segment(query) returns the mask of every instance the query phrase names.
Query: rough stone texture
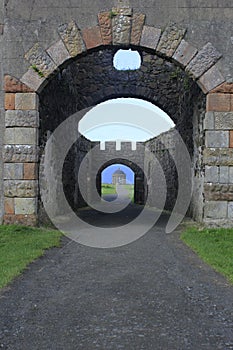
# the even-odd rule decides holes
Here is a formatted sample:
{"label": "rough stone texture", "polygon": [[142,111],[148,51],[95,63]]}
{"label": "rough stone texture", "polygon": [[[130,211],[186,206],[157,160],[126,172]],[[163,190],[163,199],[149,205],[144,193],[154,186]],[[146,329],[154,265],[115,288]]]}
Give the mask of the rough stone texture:
{"label": "rough stone texture", "polygon": [[60,40],[54,44],[48,49],[47,48],[47,52],[57,66],[59,66],[65,62],[67,60],[71,58],[71,57],[64,44],[62,40]]}
{"label": "rough stone texture", "polygon": [[171,23],[171,24],[167,26],[160,39],[157,49],[158,52],[168,57],[172,57],[184,36],[186,32],[186,29],[182,28],[178,25],[174,23]]}
{"label": "rough stone texture", "polygon": [[215,129],[215,121],[214,112],[207,112],[206,114],[205,112],[204,126],[204,130],[211,130]]}
{"label": "rough stone texture", "polygon": [[143,27],[145,22],[145,16],[144,14],[140,14],[134,13],[136,14],[133,14],[132,24],[131,35],[131,44],[134,45],[139,45],[140,43],[141,38],[142,34]]}
{"label": "rough stone texture", "polygon": [[233,202],[229,202],[228,205],[228,217],[233,220]]}
{"label": "rough stone texture", "polygon": [[220,166],[219,171],[220,169],[219,178],[219,182],[222,184],[228,184],[229,180],[229,167],[227,166]]}
{"label": "rough stone texture", "polygon": [[220,219],[225,219],[227,218],[228,210],[228,205],[227,201],[218,201],[220,202],[213,201],[209,201],[205,203],[204,212],[204,217],[207,219],[215,219],[213,220]]}
{"label": "rough stone texture", "polygon": [[233,185],[223,184],[205,184],[204,188],[204,192],[205,198],[207,201],[233,201]]}
{"label": "rough stone texture", "polygon": [[37,210],[37,199],[35,198],[15,198],[15,214],[18,215],[29,215],[36,214]]}
{"label": "rough stone texture", "polygon": [[5,110],[14,110],[15,108],[15,94],[13,93],[6,93],[5,96]]}
{"label": "rough stone texture", "polygon": [[5,114],[5,126],[8,127],[30,127],[35,128],[39,127],[39,115],[38,111],[34,110],[29,110],[25,111],[19,110],[7,110]]}
{"label": "rough stone texture", "polygon": [[5,198],[4,200],[4,204],[5,214],[14,214],[15,212],[15,207],[14,198]]}
{"label": "rough stone texture", "polygon": [[95,26],[95,27],[88,28],[83,30],[82,33],[83,38],[87,49],[91,49],[103,45],[102,37],[100,32],[100,28],[99,26]]}
{"label": "rough stone texture", "polygon": [[232,148],[233,148],[233,129],[232,131],[231,129],[230,134],[229,147]]}
{"label": "rough stone texture", "polygon": [[30,63],[34,68],[34,66],[44,75],[42,76],[47,77],[55,71],[57,67],[54,62],[51,58],[42,47],[41,48],[37,42],[25,55],[25,57]]}
{"label": "rough stone texture", "polygon": [[17,93],[15,96],[15,109],[20,110],[38,110],[38,95],[35,93]]}
{"label": "rough stone texture", "polygon": [[23,179],[26,180],[37,180],[38,178],[38,164],[36,163],[27,163],[23,164]]}
{"label": "rough stone texture", "polygon": [[47,81],[45,77],[41,77],[36,71],[31,68],[29,68],[26,73],[25,73],[21,79],[22,82],[30,87],[33,91],[38,92],[40,92],[43,88],[46,85]]}
{"label": "rough stone texture", "polygon": [[26,85],[20,81],[16,78],[9,75],[5,75],[4,80],[5,84],[4,86],[5,92],[17,93],[18,92],[33,92],[31,88],[30,88]]}
{"label": "rough stone texture", "polygon": [[221,57],[222,56],[211,43],[207,43],[198,53],[188,65],[186,69],[193,77],[197,79],[202,75],[218,61]]}
{"label": "rough stone texture", "polygon": [[153,27],[144,25],[141,37],[140,45],[143,47],[149,48],[155,50],[158,44],[161,34],[161,29],[160,29]]}
{"label": "rough stone texture", "polygon": [[173,59],[179,63],[182,67],[186,67],[196,54],[198,50],[193,46],[188,43],[187,41],[183,40],[181,40],[181,42],[177,49],[176,50],[173,56]]}
{"label": "rough stone texture", "polygon": [[229,167],[229,183],[233,184],[233,167]]}
{"label": "rough stone texture", "polygon": [[204,164],[209,165],[220,165],[233,166],[233,149],[229,148],[218,148],[214,149],[206,148],[203,152],[203,160]]}
{"label": "rough stone texture", "polygon": [[23,164],[21,163],[8,163],[4,164],[4,179],[7,180],[22,180],[23,178]]}
{"label": "rough stone texture", "polygon": [[225,81],[224,77],[218,69],[216,65],[213,66],[213,67],[209,69],[206,73],[201,76],[201,77],[197,82],[198,84],[201,88],[204,93],[207,93]]}
{"label": "rough stone texture", "polygon": [[60,25],[58,30],[61,37],[71,57],[74,57],[83,52],[86,50],[85,45],[83,40],[79,29],[77,25],[74,21],[64,24]]}
{"label": "rough stone texture", "polygon": [[208,183],[218,183],[219,181],[219,167],[215,166],[206,166],[205,169],[205,182]]}
{"label": "rough stone texture", "polygon": [[229,130],[233,130],[233,112],[226,113],[224,112],[214,112],[215,126],[216,129]]}
{"label": "rough stone texture", "polygon": [[229,147],[229,132],[227,131],[206,131],[206,147],[219,148]]}
{"label": "rough stone texture", "polygon": [[113,16],[112,21],[113,45],[129,45],[130,43],[131,26],[132,18],[132,9],[116,8],[118,9],[113,9],[113,13],[117,14]]}
{"label": "rough stone texture", "polygon": [[211,93],[207,95],[207,111],[227,112],[231,111],[231,95],[229,94],[217,93],[219,94],[215,93],[213,94]]}
{"label": "rough stone texture", "polygon": [[36,162],[38,161],[39,153],[39,149],[37,146],[27,145],[5,145],[4,148],[4,161],[7,163],[13,162],[14,163],[21,163]]}
{"label": "rough stone texture", "polygon": [[5,139],[5,144],[20,145],[36,145],[38,141],[37,130],[37,128],[25,128],[21,127],[19,128],[7,128],[5,132],[5,136],[4,141]]}
{"label": "rough stone texture", "polygon": [[[22,198],[27,198],[36,197],[38,193],[38,182],[33,180],[28,181],[26,180],[5,180],[4,183],[4,191],[5,197],[10,197],[15,198],[13,197]],[[31,213],[23,212],[25,213],[17,213],[20,214],[33,214]]]}
{"label": "rough stone texture", "polygon": [[233,91],[233,83],[229,83],[225,82],[224,83],[214,89],[212,89],[214,90],[210,92],[214,93],[231,93],[232,95]]}
{"label": "rough stone texture", "polygon": [[112,22],[110,16],[110,11],[106,11],[108,12],[102,12],[98,14],[98,18],[100,29],[103,45],[108,45],[112,44]]}
{"label": "rough stone texture", "polygon": [[35,214],[29,215],[28,214],[24,215],[16,215],[8,214],[4,216],[4,224],[7,225],[12,225],[12,224],[28,226],[32,226],[32,227],[37,225],[38,219],[37,221],[37,217]]}

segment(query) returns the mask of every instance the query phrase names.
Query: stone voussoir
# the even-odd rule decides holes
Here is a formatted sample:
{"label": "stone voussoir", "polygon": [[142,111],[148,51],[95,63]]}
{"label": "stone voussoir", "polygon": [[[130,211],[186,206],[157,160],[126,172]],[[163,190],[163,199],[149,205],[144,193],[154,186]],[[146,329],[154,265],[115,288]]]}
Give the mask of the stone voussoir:
{"label": "stone voussoir", "polygon": [[157,47],[156,51],[161,54],[167,57],[172,57],[184,36],[186,32],[186,29],[182,28],[175,23],[170,23],[163,32]]}
{"label": "stone voussoir", "polygon": [[201,87],[202,90],[205,94],[209,92],[221,84],[225,81],[225,79],[215,64],[213,67],[212,67],[197,80],[197,84]]}
{"label": "stone voussoir", "polygon": [[39,112],[35,110],[7,110],[5,114],[5,126],[8,127],[27,127],[38,128],[39,126]]}
{"label": "stone voussoir", "polygon": [[150,26],[144,25],[143,28],[141,37],[140,46],[152,49],[152,50],[156,50],[161,34],[161,29]]}
{"label": "stone voussoir", "polygon": [[71,57],[74,57],[86,51],[85,43],[84,42],[82,37],[81,32],[74,20],[73,20],[68,23],[63,24],[59,26],[58,30],[59,34],[65,45]]}
{"label": "stone voussoir", "polygon": [[37,43],[25,54],[25,58],[29,61],[32,66],[32,67],[41,77],[45,77],[45,78],[49,76],[55,72],[57,68],[57,66],[51,58],[43,48]]}
{"label": "stone voussoir", "polygon": [[87,50],[98,47],[103,45],[102,36],[101,37],[100,27],[98,26],[93,26],[95,27],[86,28],[82,30],[82,34]]}
{"label": "stone voussoir", "polygon": [[132,8],[113,8],[112,11],[112,27],[113,41],[113,45],[123,45],[128,46],[130,43],[131,30],[132,20]]}
{"label": "stone voussoir", "polygon": [[133,14],[132,22],[131,35],[131,44],[134,45],[139,45],[141,40],[142,32],[145,21],[145,15],[140,13],[137,13]]}
{"label": "stone voussoir", "polygon": [[213,45],[209,42],[197,53],[197,54],[191,61],[186,68],[186,70],[193,78],[198,79],[217,62],[222,56]]}
{"label": "stone voussoir", "polygon": [[22,76],[21,81],[25,84],[29,86],[33,91],[37,92],[41,92],[41,91],[46,85],[48,81],[45,77],[41,77],[34,69],[30,68],[29,68],[27,72]]}
{"label": "stone voussoir", "polygon": [[51,46],[46,50],[49,55],[55,63],[58,66],[62,65],[64,62],[71,58],[71,57],[67,49],[62,40],[60,40]]}
{"label": "stone voussoir", "polygon": [[5,197],[16,198],[27,198],[36,197],[38,193],[38,181],[36,180],[5,180],[4,183],[4,193]]}
{"label": "stone voussoir", "polygon": [[111,13],[108,11],[104,12],[102,12],[98,14],[98,19],[103,45],[111,45],[112,43],[112,28]]}
{"label": "stone voussoir", "polygon": [[197,48],[196,48],[183,39],[182,38],[181,42],[175,52],[173,56],[172,56],[175,61],[179,63],[182,67],[186,67],[188,64],[198,52]]}

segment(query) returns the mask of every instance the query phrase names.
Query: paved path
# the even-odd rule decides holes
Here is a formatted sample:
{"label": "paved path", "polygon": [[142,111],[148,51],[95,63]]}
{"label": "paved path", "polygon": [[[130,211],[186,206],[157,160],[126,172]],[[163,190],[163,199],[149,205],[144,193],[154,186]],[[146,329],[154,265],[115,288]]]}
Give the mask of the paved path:
{"label": "paved path", "polygon": [[[228,284],[225,279],[199,260],[179,239],[179,232],[165,235],[163,227],[167,217],[163,216],[159,223],[144,237],[130,245],[115,249],[104,250],[85,247],[64,238],[62,249],[53,249],[47,252],[45,256],[31,265],[27,271],[8,288],[0,293],[0,348],[15,350],[90,350],[94,349],[107,350],[123,349],[128,350],[168,350],[233,349],[233,287]],[[82,215],[101,223],[101,215],[106,227],[106,215],[102,214],[96,215],[85,210]],[[128,221],[134,212],[132,208],[128,210]],[[120,216],[115,216],[116,224],[121,222]]]}

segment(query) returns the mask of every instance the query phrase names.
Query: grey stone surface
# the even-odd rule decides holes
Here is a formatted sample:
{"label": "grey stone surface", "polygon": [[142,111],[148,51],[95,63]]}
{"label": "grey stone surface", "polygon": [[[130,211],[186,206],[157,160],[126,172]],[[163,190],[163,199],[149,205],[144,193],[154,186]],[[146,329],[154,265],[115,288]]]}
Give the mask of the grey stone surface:
{"label": "grey stone surface", "polygon": [[157,49],[158,52],[168,57],[172,57],[177,48],[181,42],[185,34],[186,30],[175,23],[171,23],[171,24],[167,26],[160,39]]}
{"label": "grey stone surface", "polygon": [[205,182],[208,183],[218,183],[219,181],[219,167],[215,166],[206,166],[205,169]]}
{"label": "grey stone surface", "polygon": [[229,167],[229,183],[231,183],[232,185],[233,181],[233,167],[231,167],[233,166]]}
{"label": "grey stone surface", "polygon": [[226,219],[228,214],[228,202],[226,201],[218,201],[220,202],[213,201],[209,201],[205,203],[204,210],[204,217],[207,219]]}
{"label": "grey stone surface", "polygon": [[207,112],[205,113],[204,124],[204,130],[211,130],[215,129],[215,119],[214,112]]}
{"label": "grey stone surface", "polygon": [[82,38],[81,33],[76,23],[73,20],[68,23],[63,24],[59,26],[58,30],[61,37],[71,57],[74,57],[79,54],[85,51],[86,50],[84,42]]}
{"label": "grey stone surface", "polygon": [[228,148],[229,146],[229,132],[227,131],[206,131],[206,145],[207,147],[218,148],[224,148],[224,147]]}
{"label": "grey stone surface", "polygon": [[150,26],[146,26],[146,24],[143,28],[140,45],[144,47],[150,48],[155,50],[158,44],[161,34],[161,29]]}
{"label": "grey stone surface", "polygon": [[112,19],[112,24],[113,44],[116,45],[129,45],[130,41],[131,30],[132,18],[132,9],[130,8],[128,9],[113,9],[113,13],[117,13],[117,15],[114,15]]}
{"label": "grey stone surface", "polygon": [[5,145],[3,154],[4,156],[4,162],[9,163],[14,162],[12,163],[20,162],[25,163],[29,162],[33,162],[34,163],[38,161],[39,151],[38,147],[37,146],[27,145]]}
{"label": "grey stone surface", "polygon": [[196,54],[197,53],[197,49],[186,41],[185,40],[181,40],[181,42],[179,46],[177,48],[173,56],[173,59],[180,63],[183,67],[186,67],[191,60]]}
{"label": "grey stone surface", "polygon": [[5,114],[5,126],[8,127],[30,127],[35,128],[39,127],[39,112],[35,110],[7,110]]}
{"label": "grey stone surface", "polygon": [[5,139],[5,144],[20,145],[37,145],[38,141],[38,133],[37,128],[31,128],[19,127],[17,128],[7,128],[5,131],[5,136],[4,141]]}
{"label": "grey stone surface", "polygon": [[27,215],[36,214],[37,210],[37,199],[35,198],[15,198],[15,214],[18,215]]}
{"label": "grey stone surface", "polygon": [[197,79],[202,75],[218,61],[221,57],[222,56],[217,50],[211,43],[207,43],[198,53],[191,61],[186,68],[186,71],[190,73],[193,77]]}
{"label": "grey stone surface", "polygon": [[[27,198],[36,197],[38,193],[38,181],[34,180],[5,180],[4,183],[4,191],[5,197],[9,197],[14,198],[14,197],[21,198]],[[28,212],[26,212],[24,213],[29,214],[33,214]]]}
{"label": "grey stone surface", "polygon": [[26,73],[22,76],[21,81],[32,89],[36,92],[40,92],[45,85],[46,85],[47,81],[45,77],[42,77],[36,72],[31,68],[29,68]]}
{"label": "grey stone surface", "polygon": [[47,77],[55,71],[57,67],[53,60],[51,58],[45,51],[37,42],[25,55],[25,58],[29,61],[32,66],[37,68],[39,71],[38,70],[39,75],[41,73],[45,77]]}
{"label": "grey stone surface", "polygon": [[139,14],[135,13],[134,12],[132,21],[131,38],[131,44],[134,45],[139,45],[140,43],[142,32],[145,21],[145,15],[143,14]]}
{"label": "grey stone surface", "polygon": [[15,109],[18,110],[38,110],[39,101],[38,96],[36,93],[16,93],[15,96]]}
{"label": "grey stone surface", "polygon": [[233,130],[233,112],[214,112],[215,123],[215,127],[216,129],[229,130]]}
{"label": "grey stone surface", "polygon": [[220,166],[219,169],[220,170],[219,175],[219,179],[220,183],[227,184],[229,183],[229,167],[227,166]]}
{"label": "grey stone surface", "polygon": [[58,67],[71,57],[64,44],[62,40],[59,40],[59,41],[52,45],[47,51],[49,55],[53,60],[56,64]]}
{"label": "grey stone surface", "polygon": [[212,90],[216,87],[223,83],[225,80],[223,76],[215,64],[212,68],[211,68],[204,74],[200,77],[197,82],[200,87],[201,87],[203,92],[206,93],[207,93]]}
{"label": "grey stone surface", "polygon": [[21,163],[8,163],[4,164],[4,179],[7,180],[14,180],[14,179],[18,180],[23,179],[23,164]]}
{"label": "grey stone surface", "polygon": [[228,205],[228,218],[232,220],[233,220],[233,202],[229,202]]}

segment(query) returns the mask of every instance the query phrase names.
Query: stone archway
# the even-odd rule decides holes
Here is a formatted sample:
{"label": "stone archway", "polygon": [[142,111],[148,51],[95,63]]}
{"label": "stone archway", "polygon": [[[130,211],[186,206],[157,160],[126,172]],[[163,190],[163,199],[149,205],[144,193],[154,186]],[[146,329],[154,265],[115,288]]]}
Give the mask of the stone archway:
{"label": "stone archway", "polygon": [[[145,16],[141,14],[135,14],[131,8],[118,8],[111,11],[98,14],[99,25],[80,31],[74,20],[57,28],[61,39],[46,50],[35,44],[24,57],[30,62],[30,68],[21,78],[17,79],[9,75],[5,76],[5,107],[6,111],[5,126],[4,172],[5,214],[4,223],[20,223],[33,225],[37,223],[38,183],[38,163],[39,159],[38,138],[39,116],[39,95],[57,72],[75,59],[84,57],[88,53],[103,49],[125,47],[140,48],[168,62],[182,68],[199,86],[206,95],[206,111],[205,118],[198,121],[199,129],[206,141],[194,150],[201,165],[196,177],[200,179],[200,195],[195,201],[202,200],[203,206],[199,219],[208,223],[213,222],[220,224],[231,224],[233,216],[233,182],[232,178],[233,154],[233,127],[232,122],[233,100],[233,84],[227,84],[218,69],[216,64],[222,55],[209,43],[199,50],[184,40],[186,30],[175,24],[169,24],[163,32],[158,28],[145,25]],[[138,87],[134,94],[143,98],[148,94],[147,89]],[[98,101],[87,95],[85,103],[91,104]],[[107,98],[104,94],[98,96],[99,100]]]}

